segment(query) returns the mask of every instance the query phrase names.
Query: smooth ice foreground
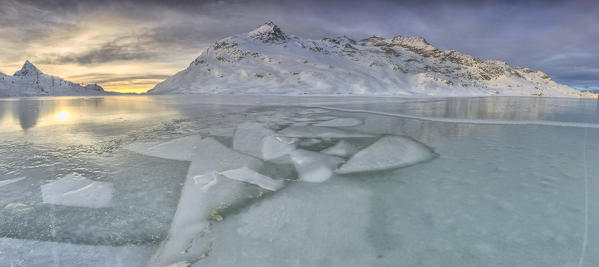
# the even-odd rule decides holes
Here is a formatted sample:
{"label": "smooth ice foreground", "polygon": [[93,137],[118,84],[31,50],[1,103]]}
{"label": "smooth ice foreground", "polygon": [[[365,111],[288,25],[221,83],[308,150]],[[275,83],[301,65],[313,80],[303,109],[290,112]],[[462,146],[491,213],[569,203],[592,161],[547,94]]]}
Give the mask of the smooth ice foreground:
{"label": "smooth ice foreground", "polygon": [[[303,98],[179,97],[159,97],[131,97],[0,101],[0,140],[0,266],[426,266],[599,266],[598,168],[593,162],[599,157],[597,102],[535,98],[421,99]],[[66,121],[55,116],[58,111],[69,114]]]}
{"label": "smooth ice foreground", "polygon": [[18,177],[20,178],[16,178],[4,180],[0,181],[0,187],[14,183],[18,182],[26,178],[27,177]]}
{"label": "smooth ice foreground", "polygon": [[114,190],[113,185],[109,183],[89,180],[84,177],[72,175],[67,175],[65,177],[53,182],[41,186],[42,197],[44,203],[69,206],[96,208],[106,207],[109,206]]}
{"label": "smooth ice foreground", "polygon": [[140,246],[127,246],[119,247],[101,246],[81,245],[65,243],[30,240],[24,240],[5,238],[0,238],[0,266],[103,266],[126,267],[138,267],[146,266],[147,259],[151,254],[151,248]]}

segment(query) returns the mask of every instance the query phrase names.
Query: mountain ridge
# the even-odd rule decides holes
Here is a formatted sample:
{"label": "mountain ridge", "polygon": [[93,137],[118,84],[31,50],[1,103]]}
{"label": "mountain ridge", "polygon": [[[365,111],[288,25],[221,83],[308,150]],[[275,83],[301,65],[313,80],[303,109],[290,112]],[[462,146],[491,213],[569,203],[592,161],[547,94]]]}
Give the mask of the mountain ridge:
{"label": "mountain ridge", "polygon": [[247,94],[380,95],[405,96],[459,96],[514,95],[561,96],[578,97],[587,95],[567,86],[555,83],[547,74],[526,68],[512,67],[503,61],[493,60],[483,60],[452,50],[441,50],[427,42],[424,38],[398,36],[387,38],[375,36],[357,41],[344,36],[314,40],[285,33],[276,25],[269,21],[251,31],[221,39],[202,52],[187,68],[155,86],[148,94]]}
{"label": "mountain ridge", "polygon": [[102,87],[96,84],[90,84],[83,86],[63,79],[59,77],[46,74],[41,71],[27,59],[21,69],[17,71],[11,76],[0,72],[0,97],[42,96],[74,96],[97,95],[107,95],[115,93],[105,91]]}

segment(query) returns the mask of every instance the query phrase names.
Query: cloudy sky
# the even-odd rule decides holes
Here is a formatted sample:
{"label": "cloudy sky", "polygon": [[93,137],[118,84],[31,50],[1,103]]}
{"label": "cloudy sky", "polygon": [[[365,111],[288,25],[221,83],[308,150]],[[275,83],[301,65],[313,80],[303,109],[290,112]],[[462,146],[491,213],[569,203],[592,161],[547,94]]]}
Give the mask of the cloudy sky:
{"label": "cloudy sky", "polygon": [[374,35],[389,37],[397,35],[412,35],[423,36],[432,44],[442,49],[452,49],[484,59],[499,59],[514,65],[543,70],[559,82],[578,87],[599,87],[599,1],[554,1],[550,0],[526,1],[416,1],[336,1],[316,0],[298,1],[213,0],[201,1],[104,1],[48,0],[44,1],[0,0],[0,73],[13,74],[28,59],[46,73],[59,76],[79,83],[98,83],[108,90],[133,91],[145,91],[169,76],[184,68],[214,41],[238,33],[249,31],[268,20],[272,20],[286,32],[310,38],[332,37],[342,35],[358,39]]}

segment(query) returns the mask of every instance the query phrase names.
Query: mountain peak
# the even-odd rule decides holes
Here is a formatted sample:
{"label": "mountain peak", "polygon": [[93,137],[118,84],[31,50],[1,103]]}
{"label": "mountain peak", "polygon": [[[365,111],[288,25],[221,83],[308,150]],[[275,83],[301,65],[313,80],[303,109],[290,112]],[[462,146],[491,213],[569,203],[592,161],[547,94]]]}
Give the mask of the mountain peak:
{"label": "mountain peak", "polygon": [[404,37],[399,35],[391,39],[392,44],[396,44],[397,45],[423,49],[430,50],[435,50],[436,48],[426,41],[423,37],[414,36],[408,37]]}
{"label": "mountain peak", "polygon": [[249,37],[256,39],[261,40],[266,43],[282,42],[287,40],[286,34],[282,32],[280,28],[271,21],[268,21],[255,29],[249,32]]}
{"label": "mountain peak", "polygon": [[31,75],[40,74],[42,73],[39,69],[28,60],[27,59],[20,70],[14,73],[14,76],[27,76]]}

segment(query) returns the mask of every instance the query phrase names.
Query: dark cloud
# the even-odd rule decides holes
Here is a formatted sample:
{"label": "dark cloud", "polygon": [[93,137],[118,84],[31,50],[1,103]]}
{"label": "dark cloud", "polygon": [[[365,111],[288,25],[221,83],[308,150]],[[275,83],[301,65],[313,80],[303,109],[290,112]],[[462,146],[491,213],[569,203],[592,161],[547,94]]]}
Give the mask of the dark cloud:
{"label": "dark cloud", "polygon": [[147,60],[156,57],[156,55],[134,46],[126,45],[120,45],[116,43],[106,43],[97,49],[93,49],[83,53],[62,55],[46,55],[36,61],[42,64],[55,64],[76,63],[81,65],[96,64],[118,61],[137,60]]}

